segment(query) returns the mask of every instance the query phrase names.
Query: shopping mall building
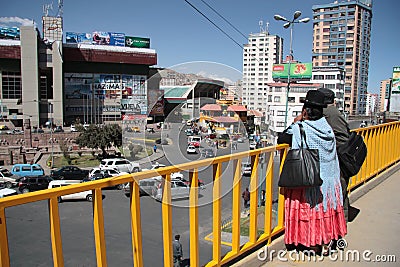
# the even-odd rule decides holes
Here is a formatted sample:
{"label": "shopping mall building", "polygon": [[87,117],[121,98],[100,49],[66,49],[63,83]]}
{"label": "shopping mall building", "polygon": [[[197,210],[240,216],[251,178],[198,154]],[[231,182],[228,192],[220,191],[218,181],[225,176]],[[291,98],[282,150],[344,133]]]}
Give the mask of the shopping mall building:
{"label": "shopping mall building", "polygon": [[34,25],[17,28],[2,28],[0,38],[0,119],[13,122],[14,126],[21,127],[24,121],[29,119],[32,126],[43,126],[52,121],[54,125],[66,126],[78,121],[82,123],[104,123],[128,119],[132,121],[141,122],[146,121],[149,114],[148,108],[154,105],[162,94],[159,90],[159,83],[155,80],[149,79],[156,70],[149,67],[157,64],[157,54],[155,50],[150,48],[150,38],[131,37],[121,33],[102,32],[88,33],[66,33],[66,42],[63,42],[62,27],[62,17],[43,17],[43,36]]}

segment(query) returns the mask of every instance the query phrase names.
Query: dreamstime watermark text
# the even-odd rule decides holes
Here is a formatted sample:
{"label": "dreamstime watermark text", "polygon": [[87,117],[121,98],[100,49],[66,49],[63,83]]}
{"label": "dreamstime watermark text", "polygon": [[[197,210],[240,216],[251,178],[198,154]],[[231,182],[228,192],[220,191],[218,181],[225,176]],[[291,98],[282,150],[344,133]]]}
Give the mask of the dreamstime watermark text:
{"label": "dreamstime watermark text", "polygon": [[328,256],[324,256],[322,252],[320,256],[319,254],[312,250],[304,250],[300,253],[295,250],[290,251],[284,250],[269,250],[267,246],[266,246],[259,250],[257,254],[258,260],[263,261],[271,261],[276,260],[284,262],[291,261],[314,262],[319,262],[325,260],[329,260],[333,262],[368,262],[375,263],[392,262],[396,262],[396,255],[392,254],[375,254],[370,250],[362,250],[364,251],[346,249],[348,250],[340,250],[333,252],[328,251]]}

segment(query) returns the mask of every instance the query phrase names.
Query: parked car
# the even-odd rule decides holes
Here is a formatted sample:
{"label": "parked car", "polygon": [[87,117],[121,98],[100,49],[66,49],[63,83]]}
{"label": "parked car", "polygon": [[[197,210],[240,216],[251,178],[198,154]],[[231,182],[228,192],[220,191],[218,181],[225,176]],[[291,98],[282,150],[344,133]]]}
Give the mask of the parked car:
{"label": "parked car", "polygon": [[28,176],[22,177],[18,179],[18,187],[19,191],[23,193],[27,193],[32,191],[36,191],[40,190],[47,189],[49,184],[53,179],[49,176],[43,175],[41,176]]}
{"label": "parked car", "polygon": [[[171,181],[171,199],[173,200],[175,199],[188,198],[190,193],[190,187],[187,185],[182,181],[178,179],[174,179],[172,180]],[[154,198],[158,201],[162,201],[163,188],[162,187],[162,182],[159,182],[156,188],[153,193]]]}
{"label": "parked car", "polygon": [[60,126],[56,126],[53,130],[54,133],[64,132],[63,128]]}
{"label": "parked car", "polygon": [[204,148],[206,149],[202,149],[201,152],[201,156],[202,156],[206,158],[215,157],[215,154],[213,149],[209,148]]}
{"label": "parked car", "polygon": [[250,150],[253,150],[257,148],[257,142],[253,141],[251,141],[249,145]]}
{"label": "parked car", "polygon": [[[88,190],[80,192],[61,196],[58,198],[58,202],[61,202],[67,200],[86,200],[90,202],[94,201],[93,200],[92,190]],[[54,180],[49,183],[48,187],[49,189],[58,187],[71,185],[74,184],[78,184],[81,182],[77,180]],[[103,198],[105,197],[103,194]]]}
{"label": "parked car", "polygon": [[[93,168],[89,173],[88,178],[87,178],[82,181],[89,181],[101,179],[118,176],[128,174],[127,172],[120,172],[117,170],[110,168],[106,168],[102,169],[97,167],[95,168]],[[112,188],[114,188],[122,190],[124,188],[125,184],[120,184],[116,186]]]}
{"label": "parked car", "polygon": [[[144,179],[139,181],[139,192],[141,196],[144,195],[152,195],[153,191],[157,188],[155,187],[160,184],[162,180],[162,177],[160,176],[156,176],[158,177],[153,177],[148,179]],[[128,197],[130,197],[130,184],[128,183],[124,188],[124,194]]]}
{"label": "parked car", "polygon": [[0,189],[0,198],[3,198],[9,196],[16,195],[19,193],[16,190],[8,188],[2,188],[4,189]]}
{"label": "parked car", "polygon": [[251,175],[252,167],[250,162],[243,162],[241,168],[241,172],[243,176],[249,176]]}
{"label": "parked car", "polygon": [[76,125],[71,125],[70,127],[70,131],[73,132],[77,132],[77,130],[75,126]]}
{"label": "parked car", "polygon": [[44,171],[42,167],[38,164],[16,164],[12,166],[11,172],[12,174],[20,177],[29,176],[39,176],[44,175]]}
{"label": "parked car", "polygon": [[17,186],[17,182],[16,180],[20,177],[11,173],[8,169],[3,169],[1,166],[0,169],[0,185],[1,185],[7,188],[11,188]]}
{"label": "parked car", "polygon": [[82,180],[87,177],[88,177],[89,172],[88,170],[84,170],[78,167],[74,166],[64,166],[56,170],[52,170],[50,176],[55,180]]}
{"label": "parked car", "polygon": [[[171,179],[183,179],[183,174],[179,172],[173,172],[175,173],[171,173]],[[154,163],[150,169],[150,170],[152,170],[157,169],[162,167],[166,167],[166,165],[158,163],[157,161],[155,164]],[[149,169],[142,169],[142,171],[149,170]]]}
{"label": "parked car", "polygon": [[186,135],[188,136],[192,136],[194,133],[192,129],[190,128],[189,128],[185,130]]}
{"label": "parked car", "polygon": [[32,131],[32,133],[44,133],[44,130],[41,128],[34,128]]}
{"label": "parked car", "polygon": [[188,154],[196,154],[197,152],[196,147],[193,145],[189,144],[186,150]]}
{"label": "parked car", "polygon": [[111,168],[119,171],[120,172],[125,172],[129,173],[136,172],[140,171],[140,167],[139,163],[129,161],[129,160],[122,158],[109,158],[105,159],[102,159],[100,163],[99,168]]}
{"label": "parked car", "polygon": [[138,133],[142,132],[141,131],[139,126],[134,126],[131,128],[133,132]]}
{"label": "parked car", "polygon": [[122,175],[128,174],[128,172],[121,172],[115,169],[109,167],[105,168],[102,168],[96,167],[89,171],[89,178],[97,174],[103,173],[104,175],[108,177],[112,177]]}

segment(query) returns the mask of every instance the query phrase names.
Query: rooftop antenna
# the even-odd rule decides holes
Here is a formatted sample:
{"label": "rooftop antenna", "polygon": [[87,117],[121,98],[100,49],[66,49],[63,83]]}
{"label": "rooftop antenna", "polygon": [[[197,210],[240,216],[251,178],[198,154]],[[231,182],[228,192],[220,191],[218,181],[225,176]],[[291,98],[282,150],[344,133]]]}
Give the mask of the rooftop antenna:
{"label": "rooftop antenna", "polygon": [[265,30],[267,34],[269,31],[269,22],[266,22],[266,27]]}
{"label": "rooftop antenna", "polygon": [[58,0],[58,17],[62,17],[63,13],[63,0]]}
{"label": "rooftop antenna", "polygon": [[263,25],[263,21],[261,20],[259,21],[260,33],[263,33],[264,31]]}
{"label": "rooftop antenna", "polygon": [[47,17],[49,14],[49,10],[53,10],[53,4],[51,3],[52,4],[47,4],[43,5],[43,12],[45,17]]}

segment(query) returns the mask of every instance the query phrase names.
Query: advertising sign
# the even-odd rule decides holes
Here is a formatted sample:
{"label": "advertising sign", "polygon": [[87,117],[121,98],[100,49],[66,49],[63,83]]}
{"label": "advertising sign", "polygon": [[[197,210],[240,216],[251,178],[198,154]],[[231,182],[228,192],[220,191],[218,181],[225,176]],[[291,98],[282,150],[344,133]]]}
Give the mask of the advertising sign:
{"label": "advertising sign", "polygon": [[126,47],[143,48],[150,48],[150,40],[149,38],[133,37],[129,36],[125,36],[125,45]]}
{"label": "advertising sign", "polygon": [[78,38],[77,36],[78,34],[74,32],[66,32],[66,43],[78,43]]}
{"label": "advertising sign", "polygon": [[0,27],[0,39],[20,39],[20,29],[17,27]]}
{"label": "advertising sign", "polygon": [[394,67],[393,70],[392,82],[392,86],[391,93],[394,94],[400,94],[400,67]]}
{"label": "advertising sign", "polygon": [[394,67],[393,70],[392,83],[390,101],[390,107],[389,111],[392,112],[400,112],[400,67]]}
{"label": "advertising sign", "polygon": [[126,34],[122,33],[109,32],[110,40],[109,45],[116,46],[125,46],[125,35]]}
{"label": "advertising sign", "polygon": [[136,98],[134,99],[122,99],[121,102],[121,106],[120,108],[121,112],[125,112],[131,114],[137,114],[146,115],[147,113],[147,99],[145,98],[140,99]]}
{"label": "advertising sign", "polygon": [[[312,63],[291,63],[290,66],[290,79],[293,80],[304,80],[308,79],[308,80],[312,78]],[[288,73],[289,65],[290,64],[287,63],[283,64],[274,64],[273,67],[272,75],[273,79],[280,80],[288,79]]]}

